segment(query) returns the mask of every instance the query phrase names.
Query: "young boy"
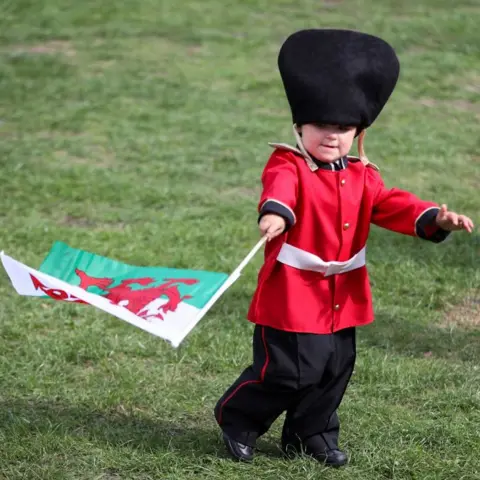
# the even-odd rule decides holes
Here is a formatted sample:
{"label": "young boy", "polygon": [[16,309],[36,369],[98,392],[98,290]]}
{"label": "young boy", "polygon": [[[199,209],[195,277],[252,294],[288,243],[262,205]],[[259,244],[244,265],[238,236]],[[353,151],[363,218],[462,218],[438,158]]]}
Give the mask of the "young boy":
{"label": "young boy", "polygon": [[[265,262],[259,273],[258,284],[247,318],[256,324],[253,339],[253,365],[246,369],[216,404],[215,415],[229,453],[238,460],[252,461],[256,439],[264,433],[282,412],[287,411],[282,434],[282,448],[286,453],[303,451],[327,465],[340,466],[347,463],[347,455],[338,448],[339,422],[337,412],[354,367],[355,357],[355,328],[373,321],[372,301],[365,259],[365,247],[371,223],[401,233],[440,243],[453,229],[472,231],[473,223],[468,217],[454,213],[402,190],[386,188],[375,166],[363,154],[363,131],[372,124],[388,100],[398,79],[399,65],[395,52],[386,42],[374,36],[347,30],[303,30],[289,36],[279,52],[279,68],[292,113],[297,147],[272,143],[275,148],[262,174],[263,190],[259,206],[259,229],[269,239],[265,251]],[[357,135],[360,158],[347,156]]]}

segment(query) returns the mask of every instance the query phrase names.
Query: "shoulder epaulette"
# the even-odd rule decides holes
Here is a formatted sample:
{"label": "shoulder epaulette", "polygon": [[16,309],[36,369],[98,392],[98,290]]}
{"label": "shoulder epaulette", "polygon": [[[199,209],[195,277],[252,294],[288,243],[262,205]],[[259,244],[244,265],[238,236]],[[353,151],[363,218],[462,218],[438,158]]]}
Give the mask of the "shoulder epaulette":
{"label": "shoulder epaulette", "polygon": [[377,171],[380,171],[379,167],[375,164],[369,161],[368,159],[364,158],[363,159],[358,157],[352,156],[348,156],[349,161],[356,162],[361,162],[365,167],[369,167]]}
{"label": "shoulder epaulette", "polygon": [[319,168],[318,167],[307,153],[304,153],[299,149],[290,145],[282,143],[274,143],[268,142],[269,146],[287,151],[289,151],[293,153],[295,153],[303,158],[307,164],[311,171],[315,171]]}
{"label": "shoulder epaulette", "polygon": [[294,152],[303,157],[303,155],[301,151],[295,147],[292,146],[284,143],[278,143],[270,142],[267,144],[273,148],[276,148],[288,151]]}

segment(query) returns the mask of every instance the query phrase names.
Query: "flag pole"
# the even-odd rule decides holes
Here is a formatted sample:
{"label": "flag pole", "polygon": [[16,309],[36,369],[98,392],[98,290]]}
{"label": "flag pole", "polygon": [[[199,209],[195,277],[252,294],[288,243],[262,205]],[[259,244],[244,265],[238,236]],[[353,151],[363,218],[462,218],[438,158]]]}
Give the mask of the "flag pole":
{"label": "flag pole", "polygon": [[267,239],[267,236],[263,236],[258,242],[244,259],[232,273],[231,275],[233,276],[235,275],[239,275],[244,268],[248,264],[258,251],[265,243]]}
{"label": "flag pole", "polygon": [[265,235],[252,249],[234,271],[230,275],[224,283],[214,295],[209,300],[199,312],[194,321],[185,328],[176,339],[170,341],[173,347],[177,348],[182,341],[195,326],[204,316],[214,304],[225,292],[240,276],[241,272],[267,240]]}

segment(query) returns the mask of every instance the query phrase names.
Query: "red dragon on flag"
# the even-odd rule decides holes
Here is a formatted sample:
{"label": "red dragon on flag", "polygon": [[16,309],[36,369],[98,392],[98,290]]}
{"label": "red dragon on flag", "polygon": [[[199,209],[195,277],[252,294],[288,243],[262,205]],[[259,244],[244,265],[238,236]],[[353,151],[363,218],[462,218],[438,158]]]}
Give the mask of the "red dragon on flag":
{"label": "red dragon on flag", "polygon": [[[152,316],[149,312],[145,310],[148,305],[155,300],[163,297],[167,297],[168,301],[159,307],[164,314],[168,312],[174,312],[182,301],[191,298],[191,295],[187,295],[181,296],[178,284],[192,285],[198,283],[197,279],[180,278],[174,279],[164,279],[164,283],[156,286],[149,286],[157,282],[154,278],[147,277],[141,278],[123,279],[120,284],[116,286],[112,286],[115,281],[113,278],[97,278],[89,275],[79,269],[74,270],[80,279],[80,283],[79,287],[85,290],[92,286],[97,287],[107,293],[101,295],[108,299],[112,304],[122,306],[138,316],[146,319]],[[30,274],[33,283],[36,289],[42,291],[52,299],[80,303],[86,303],[62,290],[47,287],[39,280],[34,275]],[[163,315],[158,311],[153,315],[163,321]],[[146,288],[133,289],[135,284]]]}

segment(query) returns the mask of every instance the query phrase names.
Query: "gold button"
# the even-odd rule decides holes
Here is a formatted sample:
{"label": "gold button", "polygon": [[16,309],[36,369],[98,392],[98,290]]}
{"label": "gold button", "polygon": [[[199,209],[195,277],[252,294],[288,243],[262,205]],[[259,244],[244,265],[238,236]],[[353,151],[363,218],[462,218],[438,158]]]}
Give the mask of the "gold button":
{"label": "gold button", "polygon": [[345,230],[347,230],[350,226],[351,225],[347,222],[348,223],[344,223],[343,228]]}
{"label": "gold button", "polygon": [[338,304],[337,303],[334,307],[334,310],[337,311],[340,309],[340,305]]}
{"label": "gold button", "polygon": [[343,186],[344,186],[346,182],[345,178],[344,180],[343,178],[340,183],[342,187]]}

